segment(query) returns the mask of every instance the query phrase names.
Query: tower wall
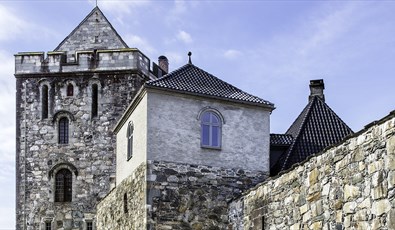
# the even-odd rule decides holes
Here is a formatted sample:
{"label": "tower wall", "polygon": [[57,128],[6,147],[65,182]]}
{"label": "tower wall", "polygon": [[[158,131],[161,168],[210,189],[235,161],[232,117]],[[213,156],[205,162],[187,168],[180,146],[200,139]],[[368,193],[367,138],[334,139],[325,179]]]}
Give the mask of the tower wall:
{"label": "tower wall", "polygon": [[[62,62],[62,53],[49,53],[46,59],[42,53],[29,53],[19,54],[15,56],[16,68],[15,76],[17,92],[16,96],[17,120],[16,154],[17,200],[16,207],[17,229],[42,229],[47,222],[51,223],[53,229],[61,228],[66,229],[84,229],[87,221],[94,221],[96,205],[110,190],[111,186],[115,184],[115,137],[111,130],[143,83],[151,77],[149,71],[149,61],[143,54],[136,50],[110,51],[102,51],[81,53],[77,63],[73,64]],[[72,172],[72,202],[55,202],[55,176],[58,171],[64,168]],[[65,116],[69,121],[68,144],[59,144],[59,120]],[[43,85],[48,86],[48,118],[43,117]],[[92,113],[93,85],[97,85],[98,108],[96,118]],[[70,83],[73,87],[73,96],[67,96],[67,88]],[[93,55],[99,56],[98,61],[92,60]]]}

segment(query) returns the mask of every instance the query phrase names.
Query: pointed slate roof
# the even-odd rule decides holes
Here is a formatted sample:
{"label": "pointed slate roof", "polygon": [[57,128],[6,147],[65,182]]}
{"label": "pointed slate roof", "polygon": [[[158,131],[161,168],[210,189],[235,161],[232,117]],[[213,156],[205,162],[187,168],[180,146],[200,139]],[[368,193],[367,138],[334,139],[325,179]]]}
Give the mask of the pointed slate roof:
{"label": "pointed slate roof", "polygon": [[146,82],[146,88],[158,88],[171,91],[175,91],[183,93],[203,96],[222,99],[239,102],[242,102],[250,104],[259,105],[274,109],[274,104],[245,92],[201,69],[190,63],[188,63],[180,68],[158,79]]}
{"label": "pointed slate roof", "polygon": [[285,151],[277,162],[277,164],[272,167],[273,174],[276,174],[280,171],[290,168],[293,164],[298,163],[303,161],[311,155],[320,152],[325,148],[339,142],[347,136],[353,133],[353,132],[329,106],[318,96],[313,96],[307,105],[287,131],[286,134],[291,135],[293,139],[292,143],[286,152]]}
{"label": "pointed slate roof", "polygon": [[81,50],[104,49],[111,49],[128,48],[127,44],[125,43],[98,7],[95,7],[77,27],[56,47],[54,51],[60,51],[73,52]]}

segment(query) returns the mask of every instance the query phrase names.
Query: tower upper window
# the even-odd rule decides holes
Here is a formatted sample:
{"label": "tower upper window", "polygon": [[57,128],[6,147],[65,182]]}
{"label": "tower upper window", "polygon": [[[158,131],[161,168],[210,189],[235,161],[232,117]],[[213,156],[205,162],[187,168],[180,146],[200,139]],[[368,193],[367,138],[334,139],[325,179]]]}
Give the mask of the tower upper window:
{"label": "tower upper window", "polygon": [[59,121],[59,137],[58,135],[59,144],[68,144],[69,140],[69,122],[68,118],[64,117],[61,117]]}
{"label": "tower upper window", "polygon": [[216,148],[220,148],[221,146],[221,134],[222,122],[219,115],[213,111],[205,111],[201,116],[201,146],[203,147]]}
{"label": "tower upper window", "polygon": [[67,86],[67,96],[73,96],[74,94],[74,88],[72,84],[70,82]]}
{"label": "tower upper window", "polygon": [[133,135],[134,127],[132,122],[131,121],[128,125],[127,132],[127,144],[128,142],[127,149],[127,160],[129,160],[133,155]]}
{"label": "tower upper window", "polygon": [[72,200],[72,174],[69,170],[64,168],[64,169],[59,170],[56,174],[55,179],[55,202],[71,202]]}
{"label": "tower upper window", "polygon": [[49,103],[48,102],[49,100],[48,87],[47,85],[43,85],[42,87],[41,98],[41,105],[42,119],[44,119],[48,118],[48,107]]}
{"label": "tower upper window", "polygon": [[98,86],[97,84],[93,84],[92,87],[92,99],[91,112],[92,118],[94,118],[98,116]]}

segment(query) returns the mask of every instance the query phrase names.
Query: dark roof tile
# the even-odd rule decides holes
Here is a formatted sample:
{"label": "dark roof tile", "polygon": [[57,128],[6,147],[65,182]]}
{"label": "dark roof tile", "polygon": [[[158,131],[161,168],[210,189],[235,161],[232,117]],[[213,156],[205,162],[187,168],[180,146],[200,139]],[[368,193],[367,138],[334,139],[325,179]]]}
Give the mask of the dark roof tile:
{"label": "dark roof tile", "polygon": [[293,136],[293,141],[288,149],[280,158],[275,165],[271,167],[272,174],[276,174],[280,171],[290,168],[293,164],[298,163],[303,161],[311,155],[320,152],[325,148],[339,142],[347,136],[353,133],[353,132],[327,104],[323,100],[316,96],[311,98],[308,104],[290,127],[286,133],[287,134]]}
{"label": "dark roof tile", "polygon": [[185,93],[196,94],[204,96],[218,97],[219,98],[256,104],[264,105],[271,108],[274,108],[274,104],[260,98],[247,93],[223,81],[209,73],[199,68],[192,64],[186,64],[180,68],[158,79],[146,82],[146,87],[151,87],[179,91]]}

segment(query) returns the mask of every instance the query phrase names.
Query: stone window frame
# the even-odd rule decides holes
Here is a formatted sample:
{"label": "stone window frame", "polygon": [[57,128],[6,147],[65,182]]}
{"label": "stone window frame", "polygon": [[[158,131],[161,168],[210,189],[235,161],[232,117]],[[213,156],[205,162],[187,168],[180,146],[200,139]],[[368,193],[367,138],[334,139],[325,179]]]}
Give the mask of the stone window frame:
{"label": "stone window frame", "polygon": [[[61,168],[55,175],[55,192],[54,190],[55,196],[55,202],[60,202],[64,203],[68,202],[72,202],[72,173],[69,169],[65,168]],[[63,176],[59,182],[59,176]],[[58,188],[59,184],[61,184],[61,188]]]}
{"label": "stone window frame", "polygon": [[[199,121],[200,129],[200,144],[201,148],[216,149],[220,150],[222,149],[222,145],[223,125],[225,124],[225,120],[222,114],[220,111],[214,108],[210,107],[206,107],[202,109],[201,109],[198,114],[197,119]],[[209,113],[212,114],[217,117],[219,121],[218,128],[218,146],[213,146],[212,143],[207,144],[209,145],[203,143],[203,137],[204,135],[203,130],[203,126],[205,126],[209,125],[210,132],[209,135],[212,136],[212,130],[213,124],[210,122],[205,122],[203,121],[203,117],[205,113]]]}
{"label": "stone window frame", "polygon": [[[55,165],[50,169],[48,174],[49,180],[51,184],[51,188],[52,188],[49,194],[49,201],[55,204],[65,204],[73,202],[76,194],[76,187],[78,172],[77,168],[72,164],[68,162],[62,162]],[[72,184],[71,201],[69,202],[61,202],[55,201],[56,189],[56,176],[58,172],[63,169],[66,169],[70,171],[72,176]]]}
{"label": "stone window frame", "polygon": [[46,217],[42,218],[40,226],[40,230],[48,230],[48,223],[50,227],[50,230],[54,229],[54,219],[50,217]]}
{"label": "stone window frame", "polygon": [[59,119],[58,124],[58,144],[68,145],[69,143],[69,132],[70,122],[67,116],[63,116]]}
{"label": "stone window frame", "polygon": [[[50,98],[52,88],[49,81],[46,79],[41,79],[39,82],[39,89],[40,99],[39,103],[40,103],[39,107],[41,112],[40,116],[42,120],[44,120],[50,118],[50,106],[52,102],[51,97]],[[48,90],[47,90],[46,109],[46,113],[45,115],[43,109],[44,107],[44,103],[43,92],[44,86],[46,86]]]}
{"label": "stone window frame", "polygon": [[[95,223],[94,219],[92,218],[86,218],[84,219],[83,228],[84,230],[96,230]],[[89,229],[88,226],[89,228],[89,224],[91,224],[91,228]]]}
{"label": "stone window frame", "polygon": [[[101,98],[102,100],[101,94],[102,96],[102,89],[103,87],[96,73],[89,81],[88,90],[88,96],[90,104],[90,114],[91,120],[95,120],[99,119],[100,115],[101,108],[100,104]],[[93,85],[97,85],[97,109],[96,114],[94,114],[92,113],[93,99]]]}
{"label": "stone window frame", "polygon": [[[62,90],[62,96],[67,98],[71,98],[77,95],[78,95],[78,88],[74,80],[68,79],[64,81],[64,87],[63,85],[61,92]],[[69,95],[69,87],[72,86],[73,91],[72,95]]]}
{"label": "stone window frame", "polygon": [[130,121],[128,124],[126,135],[127,141],[127,161],[128,161],[133,157],[133,153],[134,135],[134,126],[133,121]]}
{"label": "stone window frame", "polygon": [[[74,127],[73,123],[75,120],[75,118],[72,113],[69,112],[64,110],[60,110],[55,113],[52,121],[55,126],[56,130],[55,134],[57,144],[61,146],[68,145],[73,142],[73,137],[72,133],[74,132]],[[67,118],[69,123],[68,124],[68,142],[66,143],[60,143],[60,139],[59,132],[60,130],[59,123],[62,118]]]}

